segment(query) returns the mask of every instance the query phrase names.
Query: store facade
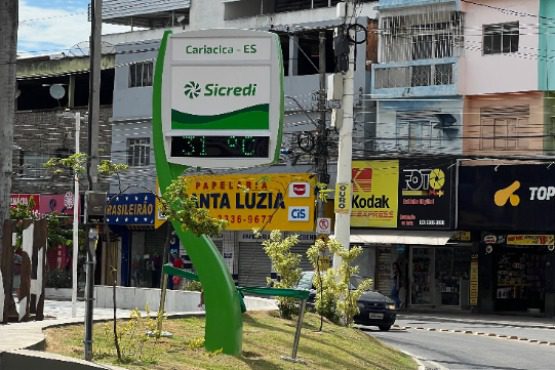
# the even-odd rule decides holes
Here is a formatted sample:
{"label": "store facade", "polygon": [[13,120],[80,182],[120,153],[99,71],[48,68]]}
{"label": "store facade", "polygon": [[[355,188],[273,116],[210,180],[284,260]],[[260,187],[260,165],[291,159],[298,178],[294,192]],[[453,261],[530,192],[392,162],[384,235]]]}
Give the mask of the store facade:
{"label": "store facade", "polygon": [[479,283],[478,308],[484,312],[525,312],[535,314],[555,315],[555,272],[553,268],[555,260],[555,174],[548,163],[488,166],[476,166],[469,162],[462,165],[459,171],[459,226],[471,230],[479,255]]}
{"label": "store facade", "polygon": [[471,244],[456,232],[456,186],[457,164],[453,159],[446,158],[430,160],[420,159],[353,161],[353,196],[351,224],[351,244],[363,246],[364,251],[375,265],[366,270],[373,272],[374,288],[395,300],[400,308],[420,307],[444,309],[469,309],[469,276],[472,251]]}

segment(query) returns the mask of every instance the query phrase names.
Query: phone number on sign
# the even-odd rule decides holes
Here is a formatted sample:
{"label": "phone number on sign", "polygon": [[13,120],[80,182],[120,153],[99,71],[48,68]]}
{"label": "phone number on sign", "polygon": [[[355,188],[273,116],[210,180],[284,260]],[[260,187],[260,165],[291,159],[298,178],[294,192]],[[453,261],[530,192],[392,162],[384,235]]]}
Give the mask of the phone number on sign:
{"label": "phone number on sign", "polygon": [[217,218],[224,220],[232,224],[239,224],[243,223],[254,224],[259,224],[270,223],[272,220],[272,215],[247,215],[249,216],[241,215],[218,215]]}

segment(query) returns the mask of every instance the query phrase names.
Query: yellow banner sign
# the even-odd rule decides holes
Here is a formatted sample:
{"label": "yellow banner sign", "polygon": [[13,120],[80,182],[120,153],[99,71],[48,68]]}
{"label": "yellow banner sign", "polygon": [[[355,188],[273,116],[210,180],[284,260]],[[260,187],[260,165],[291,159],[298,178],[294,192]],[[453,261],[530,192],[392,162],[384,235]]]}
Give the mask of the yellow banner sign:
{"label": "yellow banner sign", "polygon": [[470,294],[469,300],[470,305],[477,306],[478,302],[478,258],[474,255],[471,260],[470,271],[470,281],[469,296]]}
{"label": "yellow banner sign", "polygon": [[314,178],[308,174],[245,174],[237,175],[224,175],[187,176],[188,188],[191,193],[198,197],[198,207],[206,209],[211,216],[228,221],[227,230],[250,230],[254,228],[269,230],[278,229],[284,231],[314,231],[315,182]]}
{"label": "yellow banner sign", "polygon": [[555,245],[555,235],[551,234],[509,234],[507,236],[506,245],[521,246],[544,245]]}
{"label": "yellow banner sign", "polygon": [[156,182],[155,184],[156,188],[155,209],[154,228],[157,229],[164,224],[167,220],[166,216],[163,214],[161,200],[160,202],[161,192],[159,186],[158,180],[156,177]]}
{"label": "yellow banner sign", "polygon": [[353,193],[352,198],[351,225],[357,227],[372,227],[397,228],[398,202],[398,190],[399,164],[398,160],[376,160],[374,161],[353,161],[352,168]]}
{"label": "yellow banner sign", "polygon": [[347,183],[336,183],[335,196],[335,213],[349,214],[351,205],[351,184]]}

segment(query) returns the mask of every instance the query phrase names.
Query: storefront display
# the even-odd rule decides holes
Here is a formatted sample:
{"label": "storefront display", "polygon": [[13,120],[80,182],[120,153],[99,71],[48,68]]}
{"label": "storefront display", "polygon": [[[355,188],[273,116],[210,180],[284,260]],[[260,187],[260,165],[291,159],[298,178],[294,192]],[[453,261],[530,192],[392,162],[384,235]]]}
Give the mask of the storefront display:
{"label": "storefront display", "polygon": [[448,306],[460,308],[466,308],[469,304],[469,281],[471,254],[471,250],[469,246],[437,247],[416,246],[411,248],[411,305]]}
{"label": "storefront display", "polygon": [[536,247],[527,247],[510,250],[504,250],[500,252],[497,258],[496,291],[496,310],[521,311],[529,309],[536,309],[542,311],[544,306],[544,271],[546,260],[546,253],[540,250]]}

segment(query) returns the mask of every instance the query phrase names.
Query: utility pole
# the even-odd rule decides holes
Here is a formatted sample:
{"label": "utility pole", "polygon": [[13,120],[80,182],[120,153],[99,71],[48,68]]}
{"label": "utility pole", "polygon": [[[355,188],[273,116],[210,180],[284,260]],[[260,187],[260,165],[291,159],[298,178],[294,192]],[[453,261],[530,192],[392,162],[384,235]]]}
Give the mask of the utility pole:
{"label": "utility pole", "polygon": [[[355,57],[355,43],[349,43],[348,68],[344,74],[343,83],[343,96],[341,105],[343,110],[343,122],[339,130],[338,155],[336,184],[345,186],[347,196],[344,202],[345,209],[339,213],[337,205],[338,200],[337,189],[335,196],[336,204],[335,223],[334,232],[335,238],[344,248],[349,249],[350,243],[350,223],[352,200],[351,201],[352,159],[353,110],[353,104],[354,88],[353,81]],[[345,19],[344,26],[348,27],[354,18],[354,14],[355,0],[347,0],[345,4]],[[339,255],[335,254],[333,258],[333,266],[336,270],[340,266],[342,259]],[[355,40],[355,32],[352,27],[347,29],[350,35],[348,39]],[[336,185],[336,189],[340,187]]]}
{"label": "utility pole", "polygon": [[[88,152],[87,171],[89,190],[96,190],[98,178],[97,171],[97,166],[99,162],[98,153],[99,125],[100,89],[100,78],[101,40],[102,10],[102,0],[94,0],[91,4],[91,22],[90,51],[89,101],[88,140]],[[94,284],[95,249],[96,249],[98,231],[89,225],[87,229],[88,240],[86,270],[86,290],[85,295],[86,299],[85,316],[84,360],[91,361],[93,352],[92,347]]]}
{"label": "utility pole", "polygon": [[[320,113],[320,117],[318,123],[318,127],[317,148],[315,161],[318,175],[318,182],[321,184],[329,184],[328,163],[328,134],[326,126],[326,35],[324,31],[319,31],[319,84],[318,109]],[[318,204],[317,216],[321,218],[325,216],[324,211],[324,202],[320,199],[318,199]]]}
{"label": "utility pole", "polygon": [[[72,318],[76,318],[77,291],[78,287],[77,281],[78,255],[79,250],[78,235],[79,213],[79,172],[74,170],[74,190],[73,213],[73,241],[72,270]],[[80,112],[75,112],[75,154],[80,154],[80,127],[81,119]]]}

